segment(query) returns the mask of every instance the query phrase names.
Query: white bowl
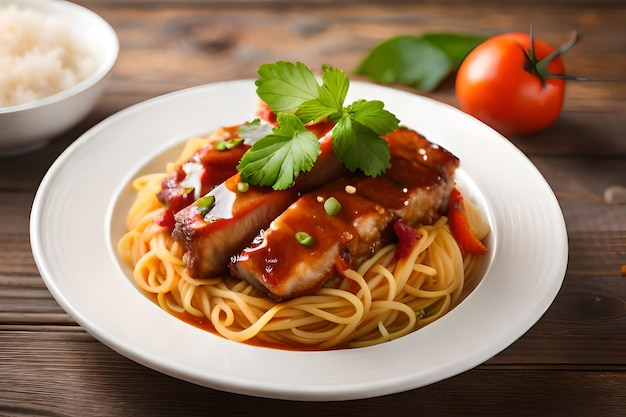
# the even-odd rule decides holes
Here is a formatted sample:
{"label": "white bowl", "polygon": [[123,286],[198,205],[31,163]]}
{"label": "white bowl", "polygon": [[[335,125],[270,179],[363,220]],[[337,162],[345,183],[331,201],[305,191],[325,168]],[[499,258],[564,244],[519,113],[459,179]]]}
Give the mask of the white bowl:
{"label": "white bowl", "polygon": [[71,24],[82,40],[86,40],[98,62],[96,70],[87,78],[71,87],[50,96],[21,104],[7,107],[0,107],[0,155],[18,154],[43,146],[46,142],[75,125],[90,113],[104,89],[105,79],[116,61],[119,51],[119,41],[113,28],[103,19],[92,11],[65,0],[0,0],[0,8],[13,4],[21,8],[33,10],[41,14],[63,18]]}

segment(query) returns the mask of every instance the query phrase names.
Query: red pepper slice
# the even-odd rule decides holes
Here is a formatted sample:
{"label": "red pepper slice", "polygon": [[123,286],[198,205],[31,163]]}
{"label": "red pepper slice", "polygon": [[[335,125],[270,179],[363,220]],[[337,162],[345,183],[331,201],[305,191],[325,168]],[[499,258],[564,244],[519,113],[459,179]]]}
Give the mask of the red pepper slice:
{"label": "red pepper slice", "polygon": [[486,253],[487,249],[485,245],[473,234],[468,223],[466,211],[462,194],[457,188],[453,188],[450,196],[448,214],[448,223],[453,236],[461,248],[466,252],[479,255]]}
{"label": "red pepper slice", "polygon": [[398,240],[396,252],[398,258],[404,258],[409,256],[411,252],[413,247],[416,243],[418,241],[418,237],[415,229],[402,221],[403,220],[398,220],[394,225],[394,232]]}

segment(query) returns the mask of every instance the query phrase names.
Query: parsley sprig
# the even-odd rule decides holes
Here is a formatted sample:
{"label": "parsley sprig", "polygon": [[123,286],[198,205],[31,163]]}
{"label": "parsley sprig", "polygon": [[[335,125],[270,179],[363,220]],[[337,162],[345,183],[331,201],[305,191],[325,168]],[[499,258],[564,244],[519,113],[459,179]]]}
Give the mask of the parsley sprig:
{"label": "parsley sprig", "polygon": [[257,185],[270,186],[277,190],[286,189],[293,185],[298,175],[311,169],[321,152],[318,138],[307,129],[305,125],[327,120],[333,123],[333,150],[337,158],[351,171],[361,170],[364,174],[374,177],[383,174],[390,165],[390,157],[387,142],[380,137],[395,130],[400,122],[394,115],[385,109],[381,101],[358,99],[350,105],[344,106],[349,87],[349,79],[342,70],[326,66],[322,68],[321,86],[310,69],[303,64],[281,61],[260,66],[258,71],[259,77],[256,82],[257,94],[277,115],[277,125],[271,133],[255,142],[245,154],[237,167],[244,181]]}

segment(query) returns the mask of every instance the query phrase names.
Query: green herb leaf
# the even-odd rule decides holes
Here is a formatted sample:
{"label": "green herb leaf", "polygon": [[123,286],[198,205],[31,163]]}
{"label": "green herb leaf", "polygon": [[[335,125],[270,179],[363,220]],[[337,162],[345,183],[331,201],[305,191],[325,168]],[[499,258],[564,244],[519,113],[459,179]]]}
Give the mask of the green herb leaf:
{"label": "green herb leaf", "polygon": [[449,59],[453,62],[455,71],[468,53],[481,43],[488,39],[488,37],[483,35],[452,33],[445,33],[425,33],[422,35],[424,39],[436,46],[446,54]]}
{"label": "green herb leaf", "polygon": [[303,103],[310,100],[317,99],[319,94],[319,87],[315,76],[308,67],[301,63],[293,63],[282,61],[271,64],[265,64],[260,66],[258,70],[259,77],[256,82],[258,96],[262,100],[277,114],[283,112],[288,113],[292,113]]}
{"label": "green herb leaf", "polygon": [[356,101],[347,107],[347,111],[351,116],[352,119],[360,124],[369,128],[377,134],[381,136],[392,132],[398,127],[399,121],[392,113],[384,109],[384,103],[377,100],[368,101],[360,99]]}
{"label": "green herb leaf", "polygon": [[398,126],[399,120],[384,108],[383,102],[377,101],[358,100],[347,107],[333,129],[333,149],[337,157],[350,171],[361,170],[367,175],[375,177],[383,174],[390,165],[390,155],[387,142],[380,137],[395,130]]}
{"label": "green herb leaf", "polygon": [[369,176],[375,177],[383,174],[390,165],[390,155],[387,142],[383,139],[372,129],[362,124],[349,113],[344,113],[333,129],[333,150],[338,159],[351,171],[355,171],[359,169]]}
{"label": "green herb leaf", "polygon": [[323,69],[322,79],[323,83],[319,91],[319,100],[330,108],[334,108],[338,112],[342,110],[347,93],[349,89],[349,80],[346,74],[340,69],[324,66]]}
{"label": "green herb leaf", "polygon": [[427,92],[434,90],[445,78],[455,72],[463,58],[476,46],[488,38],[484,36],[453,33],[428,33],[420,36],[402,35],[390,38],[375,45],[356,68],[355,73],[366,76],[380,83],[396,83]]}
{"label": "green herb leaf", "polygon": [[296,114],[303,123],[313,123],[321,121],[338,112],[338,110],[332,107],[329,107],[322,102],[318,99],[305,101],[298,109]]}
{"label": "green herb leaf", "polygon": [[299,174],[310,170],[321,152],[319,141],[315,135],[306,129],[304,125],[295,115],[280,113],[277,116],[278,127],[274,128],[271,134],[257,141],[243,156],[237,168],[241,172],[242,181],[257,185],[271,186],[276,190],[281,190],[289,188]]}
{"label": "green herb leaf", "polygon": [[384,109],[383,102],[358,100],[348,106],[344,106],[350,83],[346,74],[340,69],[324,66],[320,86],[314,74],[303,64],[280,61],[274,64],[262,65],[259,69],[259,78],[256,82],[258,95],[276,113],[278,126],[268,135],[258,140],[244,155],[237,168],[245,181],[255,185],[271,186],[275,189],[285,189],[291,186],[300,173],[310,170],[321,152],[319,142],[315,135],[307,130],[305,124],[328,120],[335,123],[333,130],[333,148],[336,156],[350,171],[361,170],[367,175],[374,176],[382,174],[389,166],[390,156],[387,143],[381,136],[391,132],[397,128],[399,121],[393,114]]}

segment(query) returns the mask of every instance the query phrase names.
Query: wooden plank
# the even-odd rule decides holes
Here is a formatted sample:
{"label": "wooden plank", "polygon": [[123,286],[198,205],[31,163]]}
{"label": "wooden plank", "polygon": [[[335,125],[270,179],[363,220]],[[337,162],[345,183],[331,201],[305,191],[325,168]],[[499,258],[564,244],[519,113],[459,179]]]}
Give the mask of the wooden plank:
{"label": "wooden plank", "polygon": [[[281,59],[302,60],[314,69],[327,63],[351,71],[374,44],[391,36],[444,30],[493,34],[516,30],[528,31],[527,22],[533,22],[536,34],[557,45],[568,39],[575,23],[584,40],[565,56],[568,72],[594,77],[623,79],[626,67],[623,57],[626,29],[615,31],[626,18],[626,8],[619,4],[603,7],[587,8],[546,6],[540,14],[525,5],[493,3],[447,5],[402,3],[387,7],[375,4],[318,5],[312,8],[294,3],[277,3],[275,13],[266,13],[265,8],[223,3],[219,5],[192,2],[184,3],[173,9],[136,2],[103,5],[95,2],[94,7],[112,22],[122,40],[122,50],[113,74],[109,94],[120,95],[119,99],[128,104],[157,95],[210,82],[243,78],[255,78],[258,65]],[[531,137],[516,138],[531,154],[626,155],[626,133],[613,120],[624,119],[626,110],[621,104],[626,96],[626,82],[589,82],[585,83],[569,83],[564,112],[554,127]],[[457,105],[451,83],[428,95],[452,105]],[[516,15],[515,22],[526,22],[518,27],[502,15]],[[144,96],[136,96],[137,92],[143,92]]]}
{"label": "wooden plank", "polygon": [[[113,0],[77,0],[102,15],[114,26],[121,40],[121,53],[102,98],[87,119],[37,152],[0,160],[0,415],[51,415],[78,416],[243,414],[377,416],[383,414],[470,415],[533,415],[620,416],[624,415],[626,374],[626,278],[620,277],[620,267],[626,263],[626,208],[603,203],[602,194],[607,186],[626,182],[626,117],[625,98],[626,4],[621,0],[564,0],[517,2],[444,0],[440,1],[282,0]],[[617,82],[568,83],[564,111],[553,127],[534,135],[510,137],[511,142],[528,155],[552,187],[562,208],[569,233],[569,264],[563,286],[543,318],[515,343],[476,369],[422,389],[359,401],[316,403],[271,400],[224,393],[177,380],[137,364],[106,347],[84,331],[58,305],[44,285],[31,255],[28,229],[31,202],[43,176],[60,153],[90,127],[119,110],[164,93],[215,81],[255,77],[258,65],[280,59],[301,60],[315,69],[327,63],[350,71],[376,42],[395,35],[447,30],[492,34],[527,29],[532,21],[536,34],[556,45],[563,43],[575,28],[582,34],[582,41],[564,57],[568,73],[622,80]],[[436,91],[424,95],[457,106],[450,79]]]}
{"label": "wooden plank", "polygon": [[[26,158],[9,158],[6,163],[14,168],[17,162],[23,168],[5,171],[10,177],[0,176],[0,188],[9,186],[33,189],[36,185],[31,179],[40,178],[58,153],[88,127],[109,115],[138,102],[169,92],[210,82],[255,77],[259,64],[281,59],[302,60],[315,69],[326,63],[351,71],[374,43],[395,35],[445,30],[493,34],[516,30],[526,31],[531,20],[537,34],[557,45],[565,41],[575,27],[584,38],[565,58],[568,70],[585,76],[623,79],[626,69],[623,53],[626,40],[626,7],[619,1],[588,7],[544,5],[540,14],[525,4],[482,2],[481,6],[453,1],[446,4],[399,2],[391,4],[320,3],[314,6],[293,2],[178,2],[174,8],[164,6],[167,2],[140,1],[108,2],[85,0],[79,3],[96,10],[113,25],[122,41],[120,55],[101,103],[86,122],[60,139],[59,145],[30,155],[36,158],[49,157],[47,161],[25,165]],[[529,137],[513,138],[529,154],[626,155],[626,133],[616,121],[626,117],[623,101],[626,97],[626,82],[590,82],[586,83],[569,83],[564,112],[553,128]],[[426,95],[457,106],[452,84],[448,83],[439,90]],[[35,176],[20,176],[27,166],[38,171]],[[267,13],[268,4],[274,4],[273,13]]]}
{"label": "wooden plank", "polygon": [[488,403],[497,415],[510,413],[517,416],[538,415],[619,416],[626,401],[626,394],[622,389],[626,381],[626,374],[622,369],[588,370],[582,368],[583,372],[557,366],[520,369],[485,365],[436,384],[402,393],[357,401],[335,402],[301,402],[272,400],[225,393],[202,387],[161,374],[122,357],[84,334],[72,332],[25,333],[0,331],[0,415],[28,414],[76,416],[165,415],[192,415],[225,412],[229,415],[242,415],[272,409],[272,415],[291,415],[295,413],[309,415],[378,416],[388,410],[424,413],[430,415],[485,415],[484,403]]}

